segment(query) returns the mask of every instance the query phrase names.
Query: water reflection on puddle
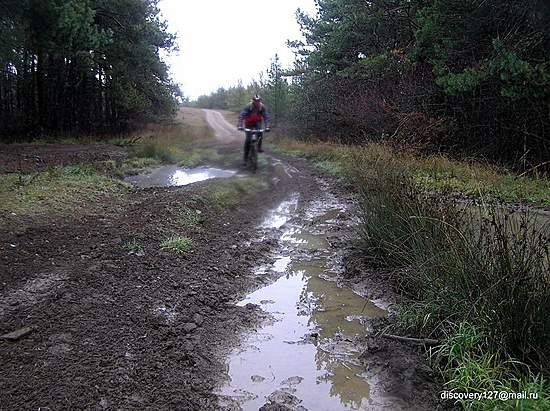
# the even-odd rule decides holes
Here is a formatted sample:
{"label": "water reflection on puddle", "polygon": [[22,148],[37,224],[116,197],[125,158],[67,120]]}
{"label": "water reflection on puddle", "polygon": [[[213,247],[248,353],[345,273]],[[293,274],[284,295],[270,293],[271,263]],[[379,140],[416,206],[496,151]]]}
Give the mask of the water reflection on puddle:
{"label": "water reflection on puddle", "polygon": [[292,243],[298,247],[306,250],[313,251],[326,249],[329,245],[325,235],[321,234],[314,234],[295,228],[293,228],[286,231],[281,238],[282,241],[287,241]]}
{"label": "water reflection on puddle", "polygon": [[284,201],[275,209],[270,211],[268,215],[260,226],[260,228],[269,229],[279,229],[291,219],[293,215],[296,211],[298,205],[299,195],[295,192],[289,199]]}
{"label": "water reflection on puddle", "polygon": [[219,391],[221,405],[227,410],[257,410],[268,402],[283,404],[294,410],[362,410],[371,406],[369,383],[364,375],[365,367],[359,359],[363,336],[367,333],[361,319],[387,316],[387,312],[372,302],[354,293],[351,289],[338,287],[337,282],[340,265],[336,252],[326,238],[346,217],[346,207],[326,198],[315,201],[304,211],[298,209],[299,195],[294,194],[270,211],[260,227],[264,235],[276,235],[280,251],[272,265],[258,267],[257,274],[277,273],[282,275],[277,281],[248,295],[237,305],[257,304],[273,318],[259,329],[245,336],[242,346],[230,354],[227,364],[228,383]]}
{"label": "water reflection on puddle", "polygon": [[127,177],[125,181],[141,188],[173,186],[182,186],[205,180],[216,178],[227,178],[236,175],[237,171],[203,167],[188,169],[178,167],[174,165],[169,165],[153,169],[150,173]]}
{"label": "water reflection on puddle", "polygon": [[276,320],[248,336],[242,349],[231,356],[228,365],[231,381],[220,393],[233,399],[245,410],[257,410],[266,402],[266,398],[281,397],[311,410],[358,410],[368,406],[369,384],[361,375],[363,369],[358,360],[359,352],[352,340],[365,334],[365,329],[358,319],[362,316],[378,317],[387,315],[385,311],[348,289],[338,287],[334,282],[322,278],[327,272],[325,259],[291,261],[289,257],[279,257],[271,269],[285,274],[274,283],[251,294],[238,304],[243,306],[249,303],[258,304]]}

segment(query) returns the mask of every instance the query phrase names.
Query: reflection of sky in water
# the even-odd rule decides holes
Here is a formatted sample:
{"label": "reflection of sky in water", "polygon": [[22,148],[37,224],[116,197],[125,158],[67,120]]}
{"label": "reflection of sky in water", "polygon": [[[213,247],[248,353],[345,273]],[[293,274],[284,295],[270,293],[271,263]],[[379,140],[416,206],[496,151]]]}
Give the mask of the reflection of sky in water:
{"label": "reflection of sky in water", "polygon": [[174,165],[160,166],[149,173],[128,177],[124,180],[142,188],[170,186],[182,186],[205,180],[216,178],[227,178],[235,175],[237,171],[231,170],[226,170],[214,168],[207,168],[203,167],[191,169],[180,168]]}
{"label": "reflection of sky in water", "polygon": [[299,196],[295,192],[291,197],[280,204],[276,209],[271,211],[264,221],[260,226],[262,228],[271,228],[278,229],[282,227],[293,215],[296,210],[298,202]]}
{"label": "reflection of sky in water", "polygon": [[[256,398],[241,404],[243,410],[256,410],[265,403],[265,398],[278,389],[291,388],[296,390],[293,394],[304,401],[300,404],[311,410],[363,410],[368,406],[369,383],[359,376],[363,370],[356,362],[358,353],[353,343],[345,340],[346,336],[352,337],[365,332],[364,328],[357,320],[347,321],[347,317],[358,315],[376,316],[385,315],[384,311],[347,289],[338,288],[335,283],[321,279],[319,275],[326,271],[324,259],[315,261],[291,263],[288,273],[274,283],[251,294],[238,305],[250,303],[262,305],[263,309],[274,315],[277,321],[262,328],[256,333],[251,334],[243,351],[233,354],[229,361],[230,385],[223,389],[223,394],[230,395],[236,388],[255,394]],[[289,257],[279,257],[272,268],[280,273],[288,269]],[[313,332],[319,332],[317,343],[299,341]],[[298,384],[282,384],[284,380],[298,376],[304,379]],[[250,378],[254,375],[262,376],[266,380],[253,382]],[[270,304],[260,303],[267,300]]]}
{"label": "reflection of sky in water", "polygon": [[206,180],[210,178],[214,178],[206,171],[193,172],[189,172],[181,170],[177,170],[171,177],[171,185],[182,186],[180,185],[185,185],[200,181]]}
{"label": "reflection of sky in water", "polygon": [[219,177],[226,177],[231,176],[235,174],[234,172],[230,171],[215,169],[200,169],[196,170],[190,169],[189,170],[183,169],[178,169],[171,177],[171,184],[169,185],[180,186],[187,185],[192,183],[206,180]]}
{"label": "reflection of sky in water", "polygon": [[275,262],[273,264],[272,270],[276,272],[281,273],[285,272],[287,268],[291,261],[291,257],[286,257],[282,256],[277,258]]}

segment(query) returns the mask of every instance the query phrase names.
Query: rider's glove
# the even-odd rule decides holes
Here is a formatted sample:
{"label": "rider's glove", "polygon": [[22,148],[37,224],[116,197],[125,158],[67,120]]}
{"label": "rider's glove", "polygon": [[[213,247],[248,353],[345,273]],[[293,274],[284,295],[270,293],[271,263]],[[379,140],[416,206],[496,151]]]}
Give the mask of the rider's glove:
{"label": "rider's glove", "polygon": [[265,132],[270,132],[270,127],[266,127],[265,130]]}
{"label": "rider's glove", "polygon": [[244,130],[243,126],[239,126],[237,127],[239,131],[240,131]]}

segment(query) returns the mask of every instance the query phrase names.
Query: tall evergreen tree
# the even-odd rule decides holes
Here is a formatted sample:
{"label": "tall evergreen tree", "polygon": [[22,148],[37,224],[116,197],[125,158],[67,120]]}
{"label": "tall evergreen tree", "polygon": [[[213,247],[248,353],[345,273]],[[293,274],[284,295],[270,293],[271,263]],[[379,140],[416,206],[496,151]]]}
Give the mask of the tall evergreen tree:
{"label": "tall evergreen tree", "polygon": [[172,113],[175,108],[174,96],[179,92],[169,78],[167,67],[160,58],[160,50],[171,50],[174,46],[174,36],[167,32],[166,24],[159,19],[158,0],[2,0],[0,4],[0,34],[5,41],[0,47],[0,137],[6,139],[22,136],[32,136],[49,133],[96,133],[128,129],[138,123]]}
{"label": "tall evergreen tree", "polygon": [[281,121],[285,120],[289,108],[288,89],[288,84],[284,76],[284,71],[277,53],[272,60],[270,66],[267,71],[267,81],[264,88],[265,101],[269,108],[273,118],[273,124],[276,125]]}

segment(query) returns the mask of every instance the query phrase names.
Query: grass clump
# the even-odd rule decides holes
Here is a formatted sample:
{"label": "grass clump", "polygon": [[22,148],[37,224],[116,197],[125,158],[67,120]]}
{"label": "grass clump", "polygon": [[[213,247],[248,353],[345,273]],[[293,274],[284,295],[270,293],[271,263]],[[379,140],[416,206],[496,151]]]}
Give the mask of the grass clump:
{"label": "grass clump", "polygon": [[[436,349],[432,356],[432,360],[442,371],[446,381],[445,388],[452,392],[487,393],[490,397],[473,400],[458,400],[461,407],[467,410],[543,410],[550,409],[550,387],[547,380],[540,374],[530,372],[526,366],[500,352],[494,352],[490,346],[490,338],[477,328],[466,322],[462,322],[455,326],[452,332],[441,346]],[[513,393],[520,393],[520,398],[509,397],[505,402],[497,396],[498,392]],[[516,371],[522,368],[524,369],[522,373]]]}
{"label": "grass clump", "polygon": [[123,245],[123,249],[129,253],[130,254],[140,255],[144,255],[144,248],[142,244],[136,239],[132,239],[131,241],[127,242]]}
{"label": "grass clump", "polygon": [[168,237],[160,243],[161,250],[166,251],[172,252],[178,254],[182,254],[188,251],[192,246],[193,242],[191,238],[180,236],[175,235]]}
{"label": "grass clump", "polygon": [[197,209],[193,209],[186,207],[180,211],[178,221],[181,226],[189,228],[195,228],[200,227],[204,223],[205,219],[201,211]]}

